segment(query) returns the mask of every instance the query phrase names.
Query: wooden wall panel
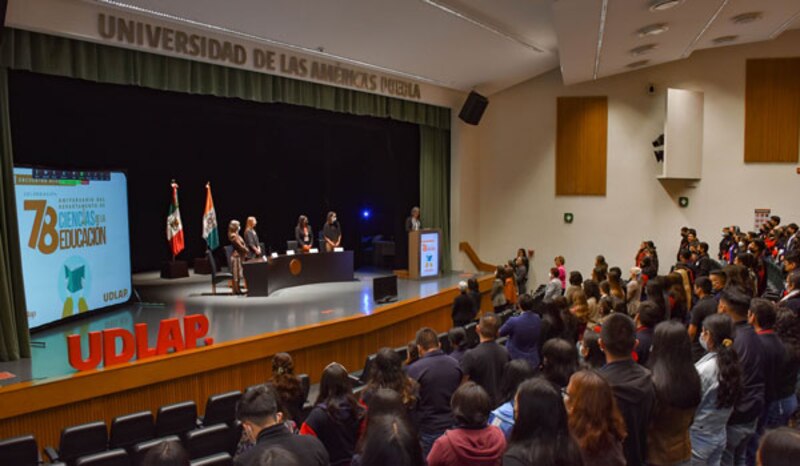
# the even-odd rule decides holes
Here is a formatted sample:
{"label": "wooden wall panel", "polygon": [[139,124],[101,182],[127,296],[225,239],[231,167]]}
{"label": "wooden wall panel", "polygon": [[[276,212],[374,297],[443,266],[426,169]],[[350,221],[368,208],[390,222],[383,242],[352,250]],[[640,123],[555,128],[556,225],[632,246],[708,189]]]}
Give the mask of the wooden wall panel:
{"label": "wooden wall panel", "polygon": [[606,96],[593,96],[591,97],[558,97],[557,102],[556,171],[556,195],[606,195],[607,140],[608,105]]}
{"label": "wooden wall panel", "polygon": [[749,163],[797,163],[800,139],[800,57],[792,58],[760,59],[747,59],[746,70],[745,114],[745,141],[744,162]]}
{"label": "wooden wall panel", "polygon": [[[40,446],[56,446],[62,427],[103,419],[109,425],[113,417],[141,410],[156,411],[161,405],[195,399],[201,415],[207,398],[211,394],[244,388],[268,380],[271,375],[270,359],[276,352],[289,351],[294,359],[297,373],[308,373],[314,383],[318,381],[325,366],[336,359],[351,371],[361,368],[366,356],[384,346],[395,347],[407,344],[421,327],[429,326],[441,333],[451,327],[451,304],[458,290],[452,288],[434,296],[384,306],[370,315],[359,315],[285,331],[262,335],[185,352],[122,365],[103,370],[85,372],[55,380],[23,383],[0,388],[0,439],[30,433],[35,435]],[[488,276],[478,280],[483,294],[482,309],[490,309],[489,290],[494,277]]]}

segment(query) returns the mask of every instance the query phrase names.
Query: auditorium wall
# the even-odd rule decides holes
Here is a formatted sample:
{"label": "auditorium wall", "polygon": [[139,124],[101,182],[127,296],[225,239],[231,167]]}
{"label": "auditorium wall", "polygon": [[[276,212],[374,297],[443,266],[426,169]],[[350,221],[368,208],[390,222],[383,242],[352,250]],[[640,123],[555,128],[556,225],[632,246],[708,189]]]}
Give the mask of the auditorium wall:
{"label": "auditorium wall", "polygon": [[[460,179],[462,191],[479,192],[474,210],[479,231],[473,243],[483,260],[499,263],[510,258],[518,247],[535,248],[534,282],[543,283],[556,255],[566,256],[566,269],[590,272],[596,254],[604,254],[611,265],[618,265],[625,270],[631,266],[641,240],[652,239],[658,247],[662,273],[667,272],[677,253],[680,226],[686,225],[697,228],[700,239],[708,242],[715,255],[722,225],[733,224],[752,230],[755,208],[769,208],[785,220],[800,222],[796,198],[800,190],[800,176],[796,172],[797,164],[744,164],[744,120],[745,64],[747,58],[800,56],[800,30],[788,31],[774,41],[694,52],[688,59],[587,83],[564,87],[558,69],[491,96],[490,104],[479,127],[477,141],[479,164]],[[555,196],[556,98],[560,96],[608,95],[607,196]],[[651,143],[663,130],[667,87],[705,92],[701,181],[657,180],[661,167],[654,158]],[[689,197],[689,207],[681,208],[677,203],[680,196]],[[574,222],[568,225],[562,218],[565,212],[574,213]],[[656,95],[648,95],[647,87],[654,83]]]}

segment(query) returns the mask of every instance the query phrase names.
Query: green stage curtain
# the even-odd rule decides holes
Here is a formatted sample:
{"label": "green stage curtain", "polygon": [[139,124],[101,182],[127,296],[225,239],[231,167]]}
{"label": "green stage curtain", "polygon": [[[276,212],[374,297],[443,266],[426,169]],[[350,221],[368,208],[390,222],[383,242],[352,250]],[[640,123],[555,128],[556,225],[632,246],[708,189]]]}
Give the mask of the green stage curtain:
{"label": "green stage curtain", "polygon": [[450,238],[449,230],[450,194],[450,135],[449,131],[424,126],[420,126],[420,201],[421,217],[426,228],[441,228],[442,236],[441,242],[443,269],[448,272],[451,267]]}
{"label": "green stage curtain", "polygon": [[18,238],[13,177],[13,160],[9,117],[8,74],[7,69],[0,67],[0,361],[9,361],[30,356],[30,339],[28,330],[25,300],[22,282],[21,261]]}

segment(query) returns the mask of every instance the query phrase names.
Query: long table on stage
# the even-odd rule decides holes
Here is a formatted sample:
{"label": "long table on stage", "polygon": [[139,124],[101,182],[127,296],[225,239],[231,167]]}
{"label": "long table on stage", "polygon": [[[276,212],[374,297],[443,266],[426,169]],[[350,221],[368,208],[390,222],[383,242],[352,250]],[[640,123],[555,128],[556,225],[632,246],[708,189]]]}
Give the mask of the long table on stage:
{"label": "long table on stage", "polygon": [[288,255],[283,255],[276,257],[271,257],[268,261],[258,260],[243,263],[244,275],[248,288],[248,296],[267,296],[282,288],[316,283],[346,281],[354,281],[354,260],[353,251]]}

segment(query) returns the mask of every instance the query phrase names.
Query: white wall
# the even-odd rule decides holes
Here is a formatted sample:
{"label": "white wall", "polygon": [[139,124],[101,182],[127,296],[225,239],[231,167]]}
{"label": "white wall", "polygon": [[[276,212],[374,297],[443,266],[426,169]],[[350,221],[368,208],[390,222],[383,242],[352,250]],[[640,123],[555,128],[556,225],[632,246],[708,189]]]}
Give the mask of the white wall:
{"label": "white wall", "polygon": [[[565,88],[557,70],[491,96],[488,108],[478,129],[478,158],[479,208],[474,212],[479,221],[476,243],[482,260],[500,263],[511,257],[519,246],[536,249],[532,270],[538,283],[545,280],[554,255],[565,255],[567,270],[591,271],[595,255],[604,254],[611,265],[629,268],[641,240],[652,239],[658,247],[662,273],[673,263],[679,241],[679,227],[686,225],[697,228],[700,239],[708,242],[715,255],[723,224],[736,224],[752,230],[754,208],[769,208],[786,220],[800,222],[800,179],[793,164],[743,164],[745,64],[746,58],[800,56],[800,31],[789,31],[775,41],[696,52],[689,59]],[[556,96],[607,95],[609,99],[608,132],[607,196],[555,196]],[[702,180],[696,183],[656,180],[660,168],[652,154],[651,141],[663,131],[666,87],[704,91],[705,102]],[[463,194],[477,179],[465,175],[458,181]],[[575,213],[574,224],[563,223],[563,212]],[[678,207],[678,196],[689,196],[689,208]],[[656,96],[646,94],[647,83],[656,84]]]}

